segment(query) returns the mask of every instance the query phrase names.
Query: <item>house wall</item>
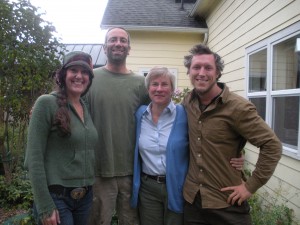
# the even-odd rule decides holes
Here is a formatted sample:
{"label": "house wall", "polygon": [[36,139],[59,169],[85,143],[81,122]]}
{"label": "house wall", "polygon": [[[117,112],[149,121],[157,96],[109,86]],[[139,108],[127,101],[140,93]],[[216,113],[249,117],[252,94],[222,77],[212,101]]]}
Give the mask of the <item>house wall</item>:
{"label": "house wall", "polygon": [[147,68],[151,68],[155,66],[163,66],[168,68],[177,70],[177,87],[181,90],[187,87],[190,87],[189,79],[186,73],[186,69],[183,65],[183,59],[184,55],[188,54],[189,49],[194,45],[203,41],[203,34],[189,34],[189,35],[182,33],[153,32],[138,31],[134,32],[132,31],[130,32],[131,40],[131,49],[129,57],[127,59],[127,64],[130,69],[137,73],[138,73],[140,69]]}
{"label": "house wall", "polygon": [[[245,55],[245,49],[250,46],[274,34],[300,20],[300,0],[266,0],[262,1],[250,0],[241,0],[237,1],[229,0],[222,0],[207,19],[207,23],[209,30],[208,46],[222,56],[225,62],[225,69],[221,81],[226,83],[231,90],[245,97],[246,96],[245,65],[246,60]],[[300,161],[296,159],[283,155],[279,163],[273,176],[265,186],[259,189],[258,193],[265,197],[269,201],[273,201],[269,195],[266,195],[266,191],[277,198],[279,202],[284,202],[289,208],[293,209],[297,219],[300,220]],[[248,168],[252,171],[257,160],[259,151],[248,143],[245,148],[246,150],[246,159]]]}

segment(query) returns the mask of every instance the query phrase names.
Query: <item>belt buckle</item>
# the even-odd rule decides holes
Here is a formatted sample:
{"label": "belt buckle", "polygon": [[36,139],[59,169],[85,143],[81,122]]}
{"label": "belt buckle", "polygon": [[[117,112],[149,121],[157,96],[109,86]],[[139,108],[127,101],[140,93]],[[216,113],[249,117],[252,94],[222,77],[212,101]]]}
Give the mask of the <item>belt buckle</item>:
{"label": "belt buckle", "polygon": [[87,191],[86,188],[82,188],[82,187],[80,188],[76,188],[72,190],[70,194],[71,196],[74,200],[78,200],[84,197]]}
{"label": "belt buckle", "polygon": [[[162,183],[166,183],[164,182],[165,176],[157,176],[156,179],[157,183],[161,184]],[[161,180],[162,180],[162,181],[161,182]]]}

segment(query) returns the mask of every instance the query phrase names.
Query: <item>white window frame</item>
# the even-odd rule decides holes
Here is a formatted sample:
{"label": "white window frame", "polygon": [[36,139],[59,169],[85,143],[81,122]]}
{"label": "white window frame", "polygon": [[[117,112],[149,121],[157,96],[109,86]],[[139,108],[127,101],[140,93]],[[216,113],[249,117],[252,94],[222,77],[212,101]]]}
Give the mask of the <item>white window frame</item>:
{"label": "white window frame", "polygon": [[[272,79],[272,75],[273,49],[275,45],[295,36],[300,34],[300,22],[298,22],[273,35],[247,48],[246,49],[246,91],[248,99],[252,97],[266,97],[266,116],[265,114],[267,124],[272,128],[273,110],[273,98],[281,96],[283,97],[292,96],[300,96],[300,88],[296,89],[277,90],[273,91],[271,89]],[[253,92],[249,92],[249,57],[253,54],[262,50],[267,49],[267,71],[266,84],[267,88],[266,91]],[[296,150],[288,147],[283,145],[283,154],[284,154],[293,158],[300,160],[300,124],[298,130],[298,144]],[[300,108],[299,113],[300,115]]]}

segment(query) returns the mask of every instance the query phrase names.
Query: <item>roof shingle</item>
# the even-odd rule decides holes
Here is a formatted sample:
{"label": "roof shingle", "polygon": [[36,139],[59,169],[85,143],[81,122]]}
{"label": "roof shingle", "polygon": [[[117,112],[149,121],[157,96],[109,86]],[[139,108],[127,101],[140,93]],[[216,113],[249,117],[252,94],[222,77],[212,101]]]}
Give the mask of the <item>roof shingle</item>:
{"label": "roof shingle", "polygon": [[198,17],[194,18],[188,16],[194,4],[192,3],[183,3],[183,9],[181,9],[181,3],[175,3],[175,0],[109,0],[101,23],[102,30],[111,26],[123,26],[125,27],[130,26],[153,27],[175,27],[182,28],[186,27],[191,28],[207,28],[206,21]]}

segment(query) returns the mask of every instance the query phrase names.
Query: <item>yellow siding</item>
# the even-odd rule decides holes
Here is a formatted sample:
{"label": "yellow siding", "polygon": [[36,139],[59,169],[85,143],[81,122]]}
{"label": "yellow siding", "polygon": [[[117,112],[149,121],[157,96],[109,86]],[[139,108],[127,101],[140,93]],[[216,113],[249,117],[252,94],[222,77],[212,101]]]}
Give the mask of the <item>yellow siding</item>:
{"label": "yellow siding", "polygon": [[[263,197],[267,194],[265,193],[268,192],[274,196],[276,196],[277,204],[281,203],[288,206],[291,209],[293,209],[296,217],[299,221],[299,215],[300,211],[299,207],[300,199],[300,189],[299,191],[300,184],[299,173],[300,175],[299,161],[289,157],[283,156],[279,163],[273,175],[266,185],[258,190],[259,195]],[[246,167],[252,171],[256,168],[254,166],[257,160],[259,151],[254,147],[249,144],[248,143],[245,149],[246,151],[246,155],[245,157],[247,161]],[[271,198],[265,199],[269,201],[275,201]]]}
{"label": "yellow siding", "polygon": [[187,75],[186,74],[186,70],[183,64],[183,59],[184,55],[188,54],[189,49],[194,45],[203,41],[203,34],[196,34],[172,33],[173,34],[162,32],[130,32],[131,38],[131,49],[130,54],[127,60],[128,67],[132,70],[137,73],[142,68],[150,68],[154,66],[163,66],[174,69],[177,69],[177,87],[181,89],[181,90],[186,87],[190,87],[190,83]]}
{"label": "yellow siding", "polygon": [[[227,83],[231,90],[245,97],[245,61],[245,49],[252,45],[300,20],[300,0],[265,0],[261,1],[255,0],[243,0],[238,1],[228,0],[223,0],[217,7],[207,20],[209,32],[208,46],[221,55],[225,62],[225,69],[221,81]],[[279,200],[286,204],[294,210],[296,216],[300,221],[300,161],[283,155],[273,177],[270,180],[259,192],[263,196],[266,191],[274,195],[281,189],[281,195]],[[249,170],[253,170],[258,156],[258,150],[254,147],[248,144],[246,147],[246,158]]]}

